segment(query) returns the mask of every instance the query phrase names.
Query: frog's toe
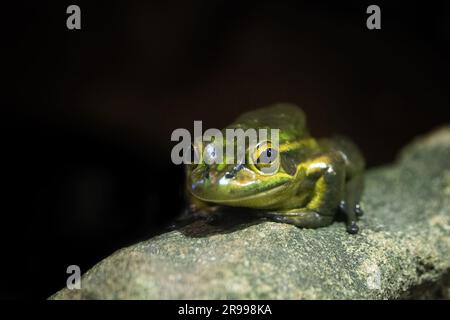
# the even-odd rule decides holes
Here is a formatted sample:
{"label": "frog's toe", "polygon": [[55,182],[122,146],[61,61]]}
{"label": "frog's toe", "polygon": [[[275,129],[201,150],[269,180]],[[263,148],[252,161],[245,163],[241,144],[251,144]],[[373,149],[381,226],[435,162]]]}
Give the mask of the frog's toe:
{"label": "frog's toe", "polygon": [[284,223],[288,223],[288,221],[287,217],[281,216],[274,216],[270,218],[275,222]]}
{"label": "frog's toe", "polygon": [[357,234],[359,230],[359,228],[355,222],[353,222],[348,225],[347,226],[347,232],[351,234]]}
{"label": "frog's toe", "polygon": [[[356,203],[358,204],[355,204],[353,210],[357,217],[363,216],[364,212],[360,203]],[[342,210],[340,211],[346,214],[351,213],[350,210],[351,210],[345,201],[341,201],[339,205],[339,209]]]}
{"label": "frog's toe", "polygon": [[355,206],[355,211],[356,215],[360,217],[361,216],[365,213],[364,212],[362,208],[360,203],[357,203]]}
{"label": "frog's toe", "polygon": [[346,202],[343,199],[339,204],[339,210],[344,213],[346,213],[348,209],[347,206]]}

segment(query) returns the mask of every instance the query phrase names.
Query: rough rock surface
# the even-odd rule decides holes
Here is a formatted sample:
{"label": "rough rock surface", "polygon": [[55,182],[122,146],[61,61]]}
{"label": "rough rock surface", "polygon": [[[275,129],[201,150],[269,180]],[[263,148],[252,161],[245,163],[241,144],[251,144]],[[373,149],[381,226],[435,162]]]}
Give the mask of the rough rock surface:
{"label": "rough rock surface", "polygon": [[82,290],[64,289],[53,295],[52,299],[280,299],[377,299],[449,297],[450,243],[450,127],[446,127],[414,141],[401,152],[396,163],[369,171],[366,176],[366,189],[363,201],[365,213],[359,223],[361,231],[356,235],[346,234],[343,222],[338,222],[329,227],[314,230],[302,229],[289,225],[263,221],[251,221],[243,212],[241,220],[210,223],[200,221],[120,250],[102,261],[84,274],[81,281]]}

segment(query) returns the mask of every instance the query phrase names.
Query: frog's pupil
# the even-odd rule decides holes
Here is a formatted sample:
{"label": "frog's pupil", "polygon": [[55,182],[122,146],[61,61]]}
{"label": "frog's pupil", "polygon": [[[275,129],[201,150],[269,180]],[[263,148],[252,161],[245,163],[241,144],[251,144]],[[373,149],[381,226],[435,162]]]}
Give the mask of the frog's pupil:
{"label": "frog's pupil", "polygon": [[268,164],[272,163],[272,152],[271,148],[267,148],[260,156],[257,160],[257,164],[264,163],[264,164]]}

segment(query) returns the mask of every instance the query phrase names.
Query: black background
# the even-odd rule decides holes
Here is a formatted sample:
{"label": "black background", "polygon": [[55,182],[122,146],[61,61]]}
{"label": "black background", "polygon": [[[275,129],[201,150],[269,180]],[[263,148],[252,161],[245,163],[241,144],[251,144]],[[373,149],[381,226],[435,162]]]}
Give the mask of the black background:
{"label": "black background", "polygon": [[[182,168],[170,163],[171,131],[180,127],[192,130],[194,120],[203,120],[204,128],[225,126],[242,112],[280,101],[297,103],[306,111],[311,132],[319,137],[341,132],[352,137],[362,149],[370,167],[393,161],[398,150],[414,137],[450,121],[449,93],[450,55],[450,5],[443,1],[428,2],[398,1],[383,2],[347,1],[176,1],[34,2],[2,5],[2,78],[1,134],[2,138],[1,204],[0,298],[45,298],[65,285],[67,265],[76,264],[84,271],[117,249],[160,232],[182,208]],[[366,28],[366,7],[375,3],[381,7],[382,29],[371,31]],[[66,29],[66,7],[71,4],[80,5],[82,29],[75,31]]]}

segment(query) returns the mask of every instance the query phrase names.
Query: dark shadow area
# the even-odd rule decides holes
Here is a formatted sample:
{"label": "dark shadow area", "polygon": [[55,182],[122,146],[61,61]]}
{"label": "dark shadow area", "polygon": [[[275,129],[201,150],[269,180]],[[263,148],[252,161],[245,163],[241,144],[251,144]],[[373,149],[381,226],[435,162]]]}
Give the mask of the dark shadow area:
{"label": "dark shadow area", "polygon": [[205,237],[217,234],[231,233],[248,227],[257,224],[267,221],[272,221],[261,212],[245,208],[221,207],[218,211],[206,217],[195,217],[189,218],[179,221],[175,221],[168,230],[177,230],[189,237]]}
{"label": "dark shadow area", "polygon": [[[246,208],[230,207],[223,207],[218,208],[218,211],[206,216],[201,217],[197,216],[187,217],[183,219],[175,219],[163,232],[178,230],[186,236],[195,238],[200,237],[206,237],[218,234],[223,234],[235,232],[246,228],[250,226],[265,222],[276,222],[274,214],[268,214],[263,211]],[[333,223],[338,223],[342,224],[342,231],[346,233],[346,214],[337,208]]]}
{"label": "dark shadow area", "polygon": [[[406,300],[449,300],[448,292],[450,284],[450,271],[446,271],[437,281],[433,281],[426,279],[420,284],[408,289],[399,299]],[[419,271],[418,274],[422,274]]]}

